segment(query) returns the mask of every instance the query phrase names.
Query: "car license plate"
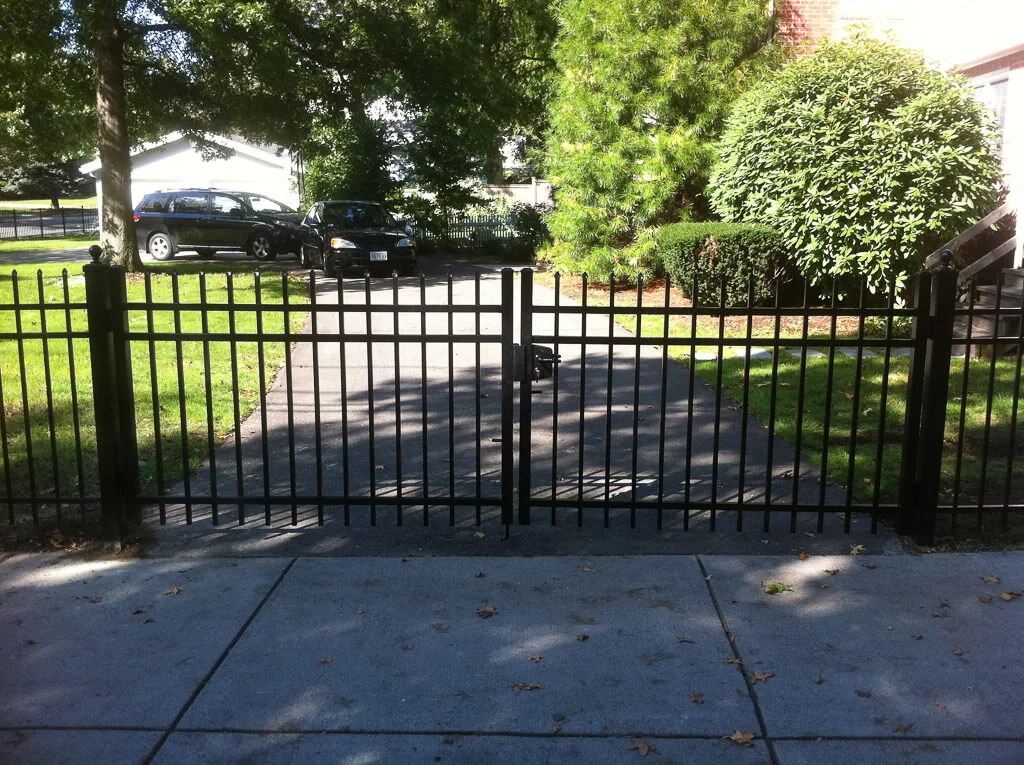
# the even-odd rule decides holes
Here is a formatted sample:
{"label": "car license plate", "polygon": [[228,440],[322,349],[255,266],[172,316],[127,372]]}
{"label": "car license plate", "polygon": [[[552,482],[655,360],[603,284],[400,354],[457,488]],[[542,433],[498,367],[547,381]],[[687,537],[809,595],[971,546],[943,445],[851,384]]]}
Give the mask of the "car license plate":
{"label": "car license plate", "polygon": [[370,261],[387,261],[388,257],[387,251],[371,251],[370,256]]}

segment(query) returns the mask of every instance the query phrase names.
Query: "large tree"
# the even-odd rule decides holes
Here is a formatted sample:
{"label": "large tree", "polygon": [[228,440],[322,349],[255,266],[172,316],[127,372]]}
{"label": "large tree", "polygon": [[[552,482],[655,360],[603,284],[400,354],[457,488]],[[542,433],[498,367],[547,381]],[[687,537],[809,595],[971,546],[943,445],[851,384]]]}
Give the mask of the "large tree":
{"label": "large tree", "polygon": [[136,247],[130,195],[130,146],[175,128],[195,133],[244,128],[250,136],[280,139],[296,129],[297,110],[280,107],[299,102],[301,73],[292,63],[302,24],[301,9],[286,0],[226,0],[214,4],[190,0],[52,0],[38,5],[21,0],[0,0],[0,149],[0,164],[9,165],[60,160],[98,150],[103,194],[101,230],[104,258],[134,270],[142,269]]}
{"label": "large tree", "polygon": [[562,0],[557,6],[561,32],[555,51],[558,74],[547,147],[549,177],[555,187],[556,210],[548,220],[555,243],[549,254],[560,269],[606,275],[614,269],[634,274],[649,267],[658,225],[699,214],[702,192],[710,169],[713,141],[717,138],[729,106],[738,94],[778,59],[776,47],[770,43],[770,20],[764,0],[652,0],[643,4],[630,0]]}

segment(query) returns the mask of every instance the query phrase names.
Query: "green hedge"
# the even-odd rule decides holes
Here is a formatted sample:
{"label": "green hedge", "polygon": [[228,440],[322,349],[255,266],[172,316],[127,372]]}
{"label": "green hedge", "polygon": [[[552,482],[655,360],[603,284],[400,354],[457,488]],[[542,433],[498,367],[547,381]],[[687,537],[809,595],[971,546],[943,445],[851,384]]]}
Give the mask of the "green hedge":
{"label": "green hedge", "polygon": [[752,279],[754,303],[760,305],[774,302],[777,281],[786,278],[792,273],[786,248],[779,233],[768,226],[725,223],[680,223],[661,226],[657,251],[663,270],[689,298],[696,283],[699,304],[719,304],[724,283],[727,304],[741,305],[747,302],[749,285]]}

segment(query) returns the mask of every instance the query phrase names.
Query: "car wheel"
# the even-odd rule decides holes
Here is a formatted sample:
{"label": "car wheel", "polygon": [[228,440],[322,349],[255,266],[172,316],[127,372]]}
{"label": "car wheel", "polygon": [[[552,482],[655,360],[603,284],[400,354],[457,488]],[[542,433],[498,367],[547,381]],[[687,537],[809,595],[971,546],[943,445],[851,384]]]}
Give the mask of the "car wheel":
{"label": "car wheel", "polygon": [[313,263],[306,250],[304,246],[300,246],[299,251],[299,260],[302,267],[308,269],[313,267]]}
{"label": "car wheel", "polygon": [[150,236],[147,245],[147,250],[154,259],[161,261],[167,261],[173,258],[175,253],[173,243],[168,235],[163,233],[158,232]]}
{"label": "car wheel", "polygon": [[323,260],[322,270],[325,276],[331,277],[340,276],[338,272],[336,256],[332,254],[325,254]]}
{"label": "car wheel", "polygon": [[256,233],[249,242],[248,250],[248,254],[260,261],[267,261],[275,259],[277,254],[269,235],[264,233]]}
{"label": "car wheel", "polygon": [[216,250],[211,248],[197,248],[196,252],[200,258],[204,259],[208,259],[212,258],[216,254]]}

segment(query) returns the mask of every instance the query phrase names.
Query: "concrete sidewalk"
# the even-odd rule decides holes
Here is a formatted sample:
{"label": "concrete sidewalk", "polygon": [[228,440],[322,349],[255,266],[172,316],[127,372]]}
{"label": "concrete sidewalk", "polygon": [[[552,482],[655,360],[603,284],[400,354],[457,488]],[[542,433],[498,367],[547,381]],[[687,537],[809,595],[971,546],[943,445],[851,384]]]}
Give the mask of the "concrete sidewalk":
{"label": "concrete sidewalk", "polygon": [[[989,765],[1024,763],[1023,602],[1024,552],[922,556],[617,556],[526,558],[238,558],[98,560],[72,556],[16,555],[0,563],[0,762],[9,763],[606,763],[921,763],[941,765],[983,760]],[[793,588],[771,596],[764,591],[776,582]]]}

